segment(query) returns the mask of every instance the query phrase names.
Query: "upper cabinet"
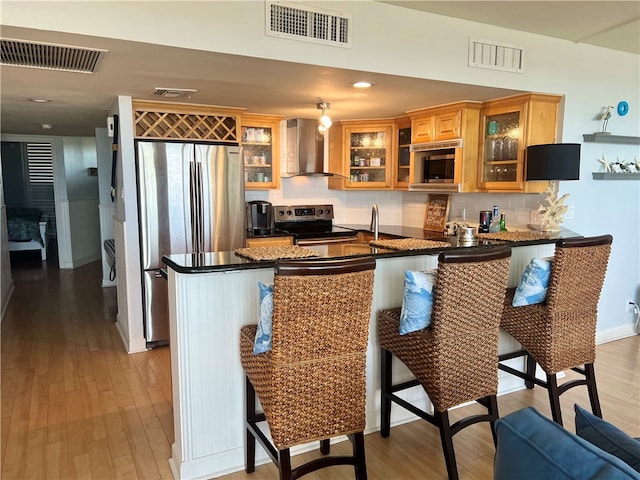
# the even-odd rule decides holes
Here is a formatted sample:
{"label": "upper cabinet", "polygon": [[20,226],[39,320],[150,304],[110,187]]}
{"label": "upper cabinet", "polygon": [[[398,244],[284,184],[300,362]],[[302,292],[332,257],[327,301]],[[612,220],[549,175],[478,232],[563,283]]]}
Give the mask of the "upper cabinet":
{"label": "upper cabinet", "polygon": [[410,117],[402,117],[395,120],[396,141],[394,143],[394,156],[395,160],[394,165],[393,188],[398,190],[407,189],[410,182],[410,155],[411,133],[411,121]]}
{"label": "upper cabinet", "polygon": [[461,112],[460,108],[452,108],[443,107],[441,108],[432,108],[411,112],[412,143],[425,143],[460,138],[461,136]]}
{"label": "upper cabinet", "polygon": [[464,101],[437,107],[408,112],[411,119],[410,178],[409,190],[460,192],[477,192],[477,153],[480,109],[481,102]]}
{"label": "upper cabinet", "polygon": [[274,116],[246,114],[241,116],[241,142],[243,155],[245,182],[245,190],[257,190],[276,189],[280,187],[279,146],[279,124],[282,118]]}
{"label": "upper cabinet", "polygon": [[540,94],[525,94],[484,102],[482,107],[480,123],[481,132],[479,146],[478,187],[483,191],[541,192],[547,188],[547,182],[525,182],[525,150],[528,145],[552,143],[556,140],[557,124],[557,109],[561,96]]}
{"label": "upper cabinet", "polygon": [[329,177],[329,189],[349,189],[360,190],[391,189],[392,185],[393,146],[395,127],[393,120],[372,120],[370,121],[344,121],[337,125],[332,126],[330,133],[329,171],[334,172],[340,172],[344,177]]}

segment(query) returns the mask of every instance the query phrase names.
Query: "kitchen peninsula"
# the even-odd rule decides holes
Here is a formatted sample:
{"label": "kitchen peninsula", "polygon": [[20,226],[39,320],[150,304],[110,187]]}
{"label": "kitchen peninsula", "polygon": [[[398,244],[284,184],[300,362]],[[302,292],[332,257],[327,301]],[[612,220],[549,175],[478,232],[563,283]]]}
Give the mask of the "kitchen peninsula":
{"label": "kitchen peninsula", "polygon": [[[171,362],[173,395],[174,439],[170,464],[175,478],[184,479],[214,477],[244,468],[244,374],[240,363],[239,346],[239,330],[243,324],[258,323],[259,298],[257,282],[272,283],[274,261],[253,261],[231,252],[171,255],[162,258],[168,269]],[[365,243],[310,247],[322,257],[338,258],[359,255],[373,255],[376,259],[376,266],[367,363],[367,434],[379,430],[379,350],[376,337],[376,311],[402,304],[404,271],[409,270],[425,270],[437,267],[437,256],[445,247],[422,250],[392,250],[372,247]],[[515,286],[531,258],[553,256],[556,239],[580,236],[572,232],[564,230],[558,234],[521,241],[480,240],[473,246],[460,246],[455,237],[447,237],[451,249],[467,248],[488,249],[507,244],[513,248],[508,286]],[[423,230],[381,226],[380,233],[396,237],[424,238]],[[499,394],[522,388],[522,381],[512,376],[500,375]],[[417,418],[402,409],[393,409],[392,426]],[[500,352],[514,351],[519,347],[512,338],[501,331]],[[427,408],[425,394],[419,386],[406,392],[406,398],[420,402]],[[411,374],[397,361],[394,367],[394,378],[409,380]],[[299,446],[292,449],[293,455],[318,445]],[[258,461],[268,459],[260,449],[257,453]]]}

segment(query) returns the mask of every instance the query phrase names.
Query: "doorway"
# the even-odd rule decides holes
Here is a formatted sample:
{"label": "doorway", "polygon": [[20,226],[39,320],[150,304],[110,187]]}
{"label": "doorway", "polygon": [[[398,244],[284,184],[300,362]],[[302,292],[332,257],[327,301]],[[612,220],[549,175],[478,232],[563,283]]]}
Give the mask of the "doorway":
{"label": "doorway", "polygon": [[[47,220],[46,234],[44,240],[49,265],[58,264],[57,249],[56,217],[54,187],[54,162],[53,147],[50,142],[31,142],[1,141],[1,154],[4,198],[4,202],[8,210],[15,209],[36,209],[42,213],[42,218]],[[34,252],[28,251],[22,252],[11,252],[11,264],[31,257]],[[55,255],[51,256],[51,250],[55,250]],[[39,252],[35,252],[39,257]]]}

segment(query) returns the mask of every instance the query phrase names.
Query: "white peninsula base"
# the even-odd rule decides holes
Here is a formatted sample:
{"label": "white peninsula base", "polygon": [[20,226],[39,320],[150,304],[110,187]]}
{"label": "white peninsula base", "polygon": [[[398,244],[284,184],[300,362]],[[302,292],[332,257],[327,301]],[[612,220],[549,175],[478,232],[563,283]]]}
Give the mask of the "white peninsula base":
{"label": "white peninsula base", "polygon": [[[273,283],[273,268],[247,269],[209,273],[181,273],[168,268],[170,322],[170,339],[175,443],[172,447],[171,469],[175,478],[186,479],[211,478],[244,469],[244,376],[239,355],[239,332],[242,325],[258,322],[258,282]],[[379,350],[376,338],[376,311],[401,305],[405,269],[423,270],[437,267],[437,255],[416,255],[377,259],[367,361],[367,433],[379,430],[380,412]],[[513,248],[509,286],[515,286],[522,272],[532,257],[553,256],[554,243]],[[522,380],[500,372],[499,394],[523,388]],[[398,425],[418,418],[403,409],[395,408],[392,412],[392,425]],[[505,333],[501,332],[500,353],[517,350],[520,346]],[[402,395],[412,400],[421,399],[426,409],[428,401],[422,389],[416,386]],[[394,377],[400,381],[411,378],[407,369],[397,361],[394,366]],[[318,447],[315,443],[291,449],[293,454]],[[258,448],[257,463],[265,463],[269,458]],[[516,359],[514,365],[521,365],[522,360]]]}

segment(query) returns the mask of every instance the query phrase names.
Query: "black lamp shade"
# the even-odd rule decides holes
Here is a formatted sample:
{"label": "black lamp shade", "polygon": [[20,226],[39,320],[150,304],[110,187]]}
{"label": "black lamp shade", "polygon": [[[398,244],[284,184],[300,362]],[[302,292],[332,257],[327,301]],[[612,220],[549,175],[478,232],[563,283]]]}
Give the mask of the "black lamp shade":
{"label": "black lamp shade", "polygon": [[580,144],[568,143],[566,144],[552,144],[532,145],[527,147],[526,152],[527,169],[526,170],[526,180],[579,180],[580,166]]}

